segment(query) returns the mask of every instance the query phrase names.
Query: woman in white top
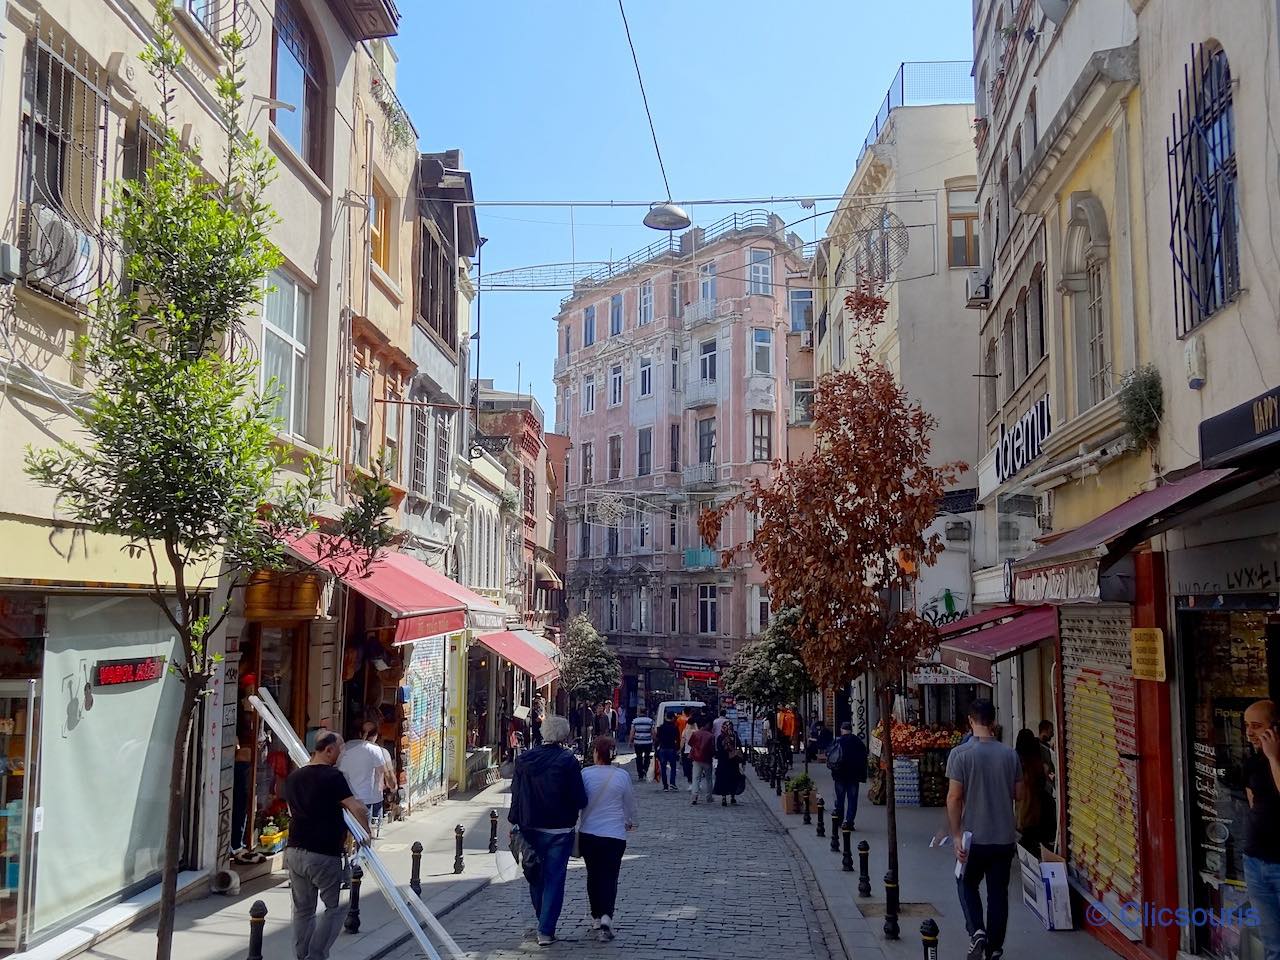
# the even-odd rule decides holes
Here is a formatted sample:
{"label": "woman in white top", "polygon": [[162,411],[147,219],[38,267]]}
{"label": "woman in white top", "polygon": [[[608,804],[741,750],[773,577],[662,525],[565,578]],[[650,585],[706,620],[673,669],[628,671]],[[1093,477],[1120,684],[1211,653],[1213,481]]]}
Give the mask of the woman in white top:
{"label": "woman in white top", "polygon": [[600,940],[613,940],[612,924],[621,864],[626,845],[626,833],[636,827],[637,807],[629,774],[610,762],[616,745],[610,736],[597,736],[593,746],[595,764],[583,770],[582,777],[588,801],[581,815],[579,827],[579,849],[586,865],[588,894],[594,930],[598,930]]}

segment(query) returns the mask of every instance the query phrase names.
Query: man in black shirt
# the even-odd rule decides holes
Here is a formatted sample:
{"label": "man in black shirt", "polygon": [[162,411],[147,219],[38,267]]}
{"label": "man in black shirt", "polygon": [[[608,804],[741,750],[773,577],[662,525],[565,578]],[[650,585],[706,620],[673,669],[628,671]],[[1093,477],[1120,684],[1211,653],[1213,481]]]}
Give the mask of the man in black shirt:
{"label": "man in black shirt", "polygon": [[[289,775],[283,787],[291,816],[285,862],[290,877],[295,954],[298,960],[326,960],[342,926],[347,910],[339,908],[340,891],[344,873],[342,857],[347,830],[343,814],[345,807],[369,833],[368,810],[354,795],[344,774],[336,767],[343,745],[342,737],[330,732],[318,736],[310,761]],[[326,911],[316,920],[317,898],[323,902]]]}
{"label": "man in black shirt", "polygon": [[668,713],[655,732],[655,740],[661,773],[663,791],[676,790],[676,764],[679,753],[679,734],[676,724]]}
{"label": "man in black shirt", "polygon": [[1280,960],[1280,733],[1277,729],[1276,704],[1270,700],[1261,700],[1251,705],[1244,713],[1245,733],[1255,752],[1250,755],[1245,764],[1246,794],[1249,806],[1248,827],[1244,852],[1245,880],[1251,903],[1261,920],[1259,927],[1266,960]]}

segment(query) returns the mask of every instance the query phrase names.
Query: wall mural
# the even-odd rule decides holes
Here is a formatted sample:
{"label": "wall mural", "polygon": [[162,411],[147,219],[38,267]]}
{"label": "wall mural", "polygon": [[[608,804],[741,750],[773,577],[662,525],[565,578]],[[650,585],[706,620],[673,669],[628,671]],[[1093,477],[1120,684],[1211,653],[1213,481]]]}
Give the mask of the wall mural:
{"label": "wall mural", "polygon": [[444,725],[445,637],[434,637],[415,642],[405,677],[408,690],[408,714],[406,725],[408,744],[406,768],[407,798],[410,805],[427,802],[444,794]]}

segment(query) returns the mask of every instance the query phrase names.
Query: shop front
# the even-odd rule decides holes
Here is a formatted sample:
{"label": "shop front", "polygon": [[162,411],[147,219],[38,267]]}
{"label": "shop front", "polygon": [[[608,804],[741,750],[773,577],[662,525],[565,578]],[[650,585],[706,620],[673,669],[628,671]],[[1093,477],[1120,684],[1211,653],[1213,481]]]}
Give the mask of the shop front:
{"label": "shop front", "polygon": [[680,698],[701,701],[713,715],[717,712],[721,695],[720,678],[722,668],[719,661],[683,658],[674,658],[670,664],[676,679],[676,686]]}
{"label": "shop front", "polygon": [[540,695],[549,703],[553,683],[559,675],[558,667],[544,653],[539,639],[526,629],[480,633],[475,637],[468,655],[468,696],[467,781],[472,788],[495,781],[501,763],[510,759],[518,747],[531,745],[532,732],[530,717],[534,697]]}

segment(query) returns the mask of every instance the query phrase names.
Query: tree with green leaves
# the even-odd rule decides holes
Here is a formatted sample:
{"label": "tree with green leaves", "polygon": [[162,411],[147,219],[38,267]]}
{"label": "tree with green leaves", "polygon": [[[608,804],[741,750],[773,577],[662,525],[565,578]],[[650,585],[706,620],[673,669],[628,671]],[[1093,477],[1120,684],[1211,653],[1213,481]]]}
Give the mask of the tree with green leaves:
{"label": "tree with green leaves", "polygon": [[764,710],[771,729],[775,726],[777,711],[787,704],[799,700],[813,685],[802,658],[801,643],[797,633],[800,612],[793,608],[784,608],[776,613],[759,637],[740,648],[724,671],[722,683],[733,696],[749,703],[755,708]]}
{"label": "tree with green leaves", "polygon": [[560,647],[560,670],[562,683],[571,696],[580,702],[596,702],[609,698],[621,682],[621,668],[618,656],[607,644],[604,637],[594,628],[585,614],[579,614],[567,623]]}
{"label": "tree with green leaves", "polygon": [[260,392],[258,366],[245,349],[244,318],[259,306],[268,272],[282,261],[269,235],[278,220],[263,195],[273,176],[273,160],[241,123],[243,36],[233,28],[220,39],[227,66],[216,87],[227,141],[220,180],[215,183],[179,143],[170,112],[184,51],[173,34],[173,3],[156,0],[156,38],[142,58],[156,82],[164,113],[154,119],[163,137],[150,168],[114,189],[106,225],[122,252],[122,283],[99,290],[87,334],[76,345],[75,358],[90,386],[74,438],[50,449],[27,449],[26,470],[37,482],[55,491],[64,514],[94,532],[124,537],[131,552],[151,559],[152,598],[167,619],[179,643],[169,671],[182,683],[178,720],[172,748],[157,949],[158,960],[171,956],[187,757],[197,705],[209,692],[220,660],[209,644],[233,607],[233,595],[255,571],[297,571],[286,546],[301,535],[318,533],[322,560],[342,558],[359,567],[373,562],[395,537],[385,520],[391,492],[379,474],[356,481],[340,521],[321,532],[316,523],[331,465],[312,457],[294,474],[292,453],[278,441],[280,394],[274,382]]}

